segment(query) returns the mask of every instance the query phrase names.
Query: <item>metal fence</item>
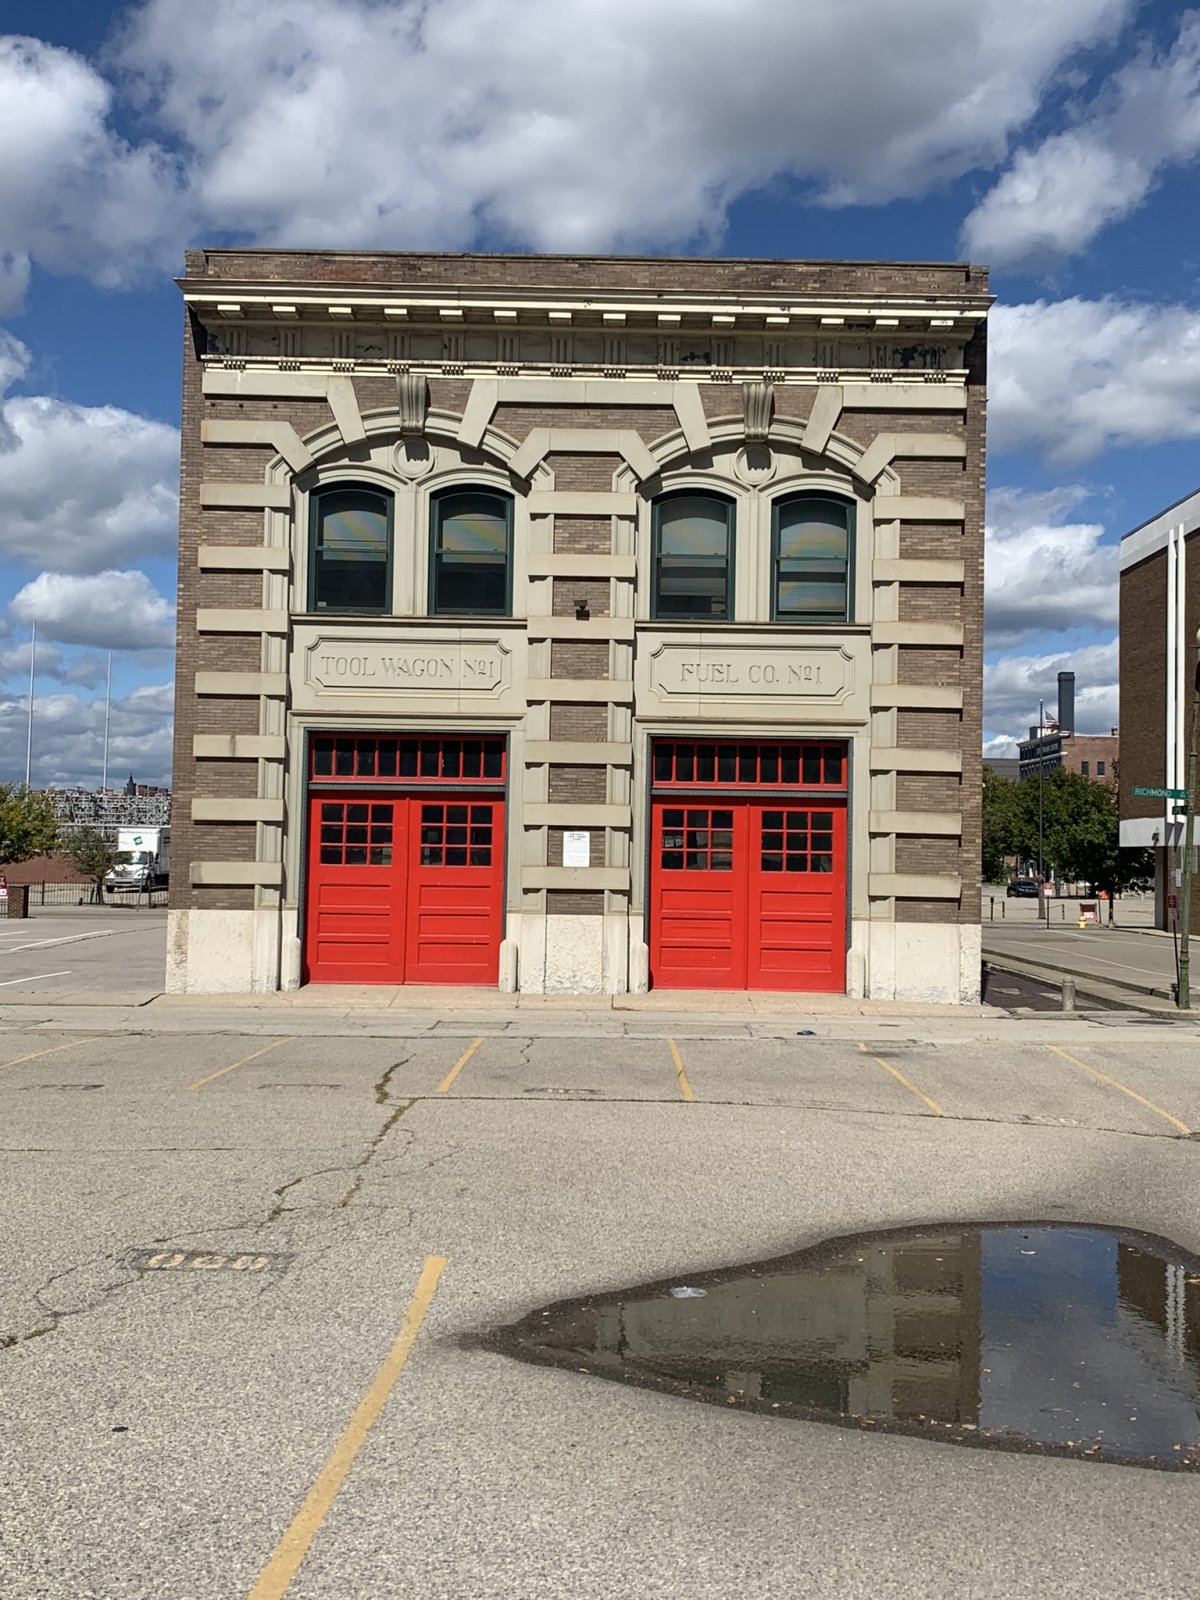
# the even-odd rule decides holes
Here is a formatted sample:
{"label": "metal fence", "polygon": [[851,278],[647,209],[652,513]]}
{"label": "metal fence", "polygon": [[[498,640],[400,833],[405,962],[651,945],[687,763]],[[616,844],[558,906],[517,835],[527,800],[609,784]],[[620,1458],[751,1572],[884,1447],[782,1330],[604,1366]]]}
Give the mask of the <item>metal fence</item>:
{"label": "metal fence", "polygon": [[[30,911],[44,907],[73,907],[101,904],[96,886],[88,883],[59,883],[44,882],[28,884]],[[103,902],[108,907],[139,909],[162,908],[167,905],[168,892],[166,888],[158,888],[149,892],[132,892],[106,893]],[[0,899],[0,916],[8,915],[4,901]]]}

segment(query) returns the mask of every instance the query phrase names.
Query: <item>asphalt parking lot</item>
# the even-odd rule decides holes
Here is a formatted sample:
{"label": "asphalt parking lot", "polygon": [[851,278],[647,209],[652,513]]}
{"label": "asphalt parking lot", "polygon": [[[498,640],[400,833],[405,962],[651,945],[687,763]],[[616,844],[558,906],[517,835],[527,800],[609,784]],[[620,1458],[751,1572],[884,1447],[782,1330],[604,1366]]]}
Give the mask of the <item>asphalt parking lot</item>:
{"label": "asphalt parking lot", "polygon": [[0,1000],[27,993],[162,991],[164,979],[166,912],[126,901],[112,906],[37,913],[25,919],[0,919]]}
{"label": "asphalt parking lot", "polygon": [[733,1021],[647,1019],[647,1037],[608,1037],[579,1018],[364,1019],[352,1038],[335,1015],[287,1030],[287,1018],[176,1011],[168,1033],[143,1009],[137,1032],[13,1008],[0,1011],[3,1204],[10,1239],[0,1309],[6,1438],[0,1588],[6,1597],[343,1600],[350,1596],[815,1596],[1191,1596],[1200,1555],[1200,1481],[1190,1476],[975,1450],[735,1413],[512,1360],[477,1346],[477,1333],[563,1297],[759,1259],[860,1229],[985,1219],[1089,1221],[1142,1229],[1199,1251],[1200,1082],[1195,1025],[1129,1019],[844,1017],[753,1037]]}

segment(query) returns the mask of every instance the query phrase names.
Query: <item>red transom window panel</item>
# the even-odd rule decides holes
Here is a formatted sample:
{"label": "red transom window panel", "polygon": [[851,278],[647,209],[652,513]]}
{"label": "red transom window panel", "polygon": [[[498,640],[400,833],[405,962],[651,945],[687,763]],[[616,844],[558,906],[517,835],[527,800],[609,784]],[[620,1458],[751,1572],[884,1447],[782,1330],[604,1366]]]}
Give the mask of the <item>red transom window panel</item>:
{"label": "red transom window panel", "polygon": [[313,781],[402,783],[437,782],[496,785],[505,781],[506,745],[502,737],[320,734],[311,739],[310,773]]}
{"label": "red transom window panel", "polygon": [[832,743],[705,741],[655,741],[653,748],[653,783],[655,788],[712,786],[752,789],[768,787],[793,787],[805,789],[844,789],[846,782],[846,753],[844,745]]}

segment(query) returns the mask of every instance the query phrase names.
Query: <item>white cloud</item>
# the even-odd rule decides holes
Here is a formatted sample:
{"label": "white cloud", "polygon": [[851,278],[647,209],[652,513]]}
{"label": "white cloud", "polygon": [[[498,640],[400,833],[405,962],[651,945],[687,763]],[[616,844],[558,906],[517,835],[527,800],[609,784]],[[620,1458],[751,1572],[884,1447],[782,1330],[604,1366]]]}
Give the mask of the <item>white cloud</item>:
{"label": "white cloud", "polygon": [[[45,396],[14,396],[0,402],[0,559],[79,573],[99,571],[116,563],[175,551],[177,526],[178,430],[114,406],[86,407]],[[0,394],[27,370],[30,354],[23,344],[0,331]]]}
{"label": "white cloud", "polygon": [[[32,781],[35,788],[49,785],[99,787],[103,770],[105,707],[104,696],[86,699],[72,693],[35,696]],[[146,687],[113,702],[109,743],[109,778],[132,771],[139,782],[169,784],[171,771],[172,689],[170,685]],[[28,703],[22,698],[0,699],[0,782],[23,781]]]}
{"label": "white cloud", "polygon": [[169,644],[174,638],[173,607],[142,572],[110,570],[83,577],[46,572],[24,586],[10,601],[11,616],[28,625],[35,622],[40,633],[59,643],[94,646],[103,649],[136,650]]}
{"label": "white cloud", "polygon": [[1113,447],[1200,438],[1200,310],[1178,305],[1148,306],[1108,297],[1096,300],[1076,298],[995,307],[989,319],[989,443],[996,452],[1031,447],[1056,463],[1077,464]]}
{"label": "white cloud", "polygon": [[[106,681],[107,663],[104,656],[62,650],[39,639],[36,648],[35,686],[43,683],[47,678],[85,688],[95,688]],[[32,644],[28,641],[0,650],[0,681],[22,688],[28,685]]]}
{"label": "white cloud", "polygon": [[1031,493],[1008,487],[989,491],[985,554],[986,639],[989,647],[1012,643],[1035,629],[1063,634],[1073,629],[1115,627],[1118,614],[1117,545],[1101,544],[1106,530],[1101,523],[1063,521],[1065,514],[1088,494],[1081,486],[1068,486],[1044,493]]}
{"label": "white cloud", "polygon": [[1019,752],[1017,739],[1006,735],[999,735],[984,741],[982,749],[983,759],[986,761],[999,758],[1016,758]]}
{"label": "white cloud", "polygon": [[122,53],[167,136],[186,142],[195,201],[206,218],[264,239],[319,245],[463,245],[483,227],[538,249],[582,249],[716,237],[733,195],[790,173],[837,202],[891,199],[1003,157],[1009,138],[1029,120],[1053,74],[1082,46],[1114,35],[1130,11],[1128,0],[1011,0],[1006,8],[962,6],[958,0],[810,0],[801,7],[745,0],[734,18],[725,0],[602,0],[448,0],[418,7],[358,0],[296,0],[272,23],[244,0],[150,0],[133,18]]}
{"label": "white cloud", "polygon": [[114,132],[109,122],[114,92],[101,76],[75,53],[31,38],[0,35],[0,299],[0,315],[20,308],[33,259],[55,272],[83,272],[101,284],[119,284],[140,276],[147,266],[167,263],[177,248],[172,241],[180,222],[179,181],[173,162],[153,141],[134,148]]}
{"label": "white cloud", "polygon": [[1078,126],[1050,136],[1037,146],[1019,152],[1010,168],[969,216],[963,228],[964,247],[973,258],[987,260],[998,266],[1071,254],[1085,248],[1106,225],[1130,213],[1144,200],[1163,168],[1195,159],[1200,152],[1200,13],[1187,14],[1172,48],[1161,58],[1147,51],[1117,74],[1089,115]]}
{"label": "white cloud", "polygon": [[1057,705],[1057,673],[1070,670],[1076,674],[1076,733],[1107,734],[1118,724],[1118,645],[1115,637],[1103,643],[1045,655],[1005,655],[984,664],[984,712],[985,748],[999,738],[1026,737],[1030,726],[1037,724],[1039,700],[1043,701],[1049,714],[1054,715]]}
{"label": "white cloud", "polygon": [[[832,204],[891,200],[1002,159],[1058,74],[1080,50],[1117,36],[1135,0],[1011,0],[1004,9],[945,0],[809,0],[802,6],[747,0],[734,12],[726,0],[466,0],[297,0],[271,13],[244,0],[149,0],[125,18],[114,52],[111,83],[77,54],[27,38],[0,38],[0,307],[18,304],[32,259],[57,272],[82,272],[104,283],[127,283],[167,262],[188,235],[240,232],[257,242],[354,247],[464,247],[483,237],[544,250],[661,246],[718,240],[734,197],[788,174]],[[114,130],[117,92],[144,118],[145,141],[132,145]]]}

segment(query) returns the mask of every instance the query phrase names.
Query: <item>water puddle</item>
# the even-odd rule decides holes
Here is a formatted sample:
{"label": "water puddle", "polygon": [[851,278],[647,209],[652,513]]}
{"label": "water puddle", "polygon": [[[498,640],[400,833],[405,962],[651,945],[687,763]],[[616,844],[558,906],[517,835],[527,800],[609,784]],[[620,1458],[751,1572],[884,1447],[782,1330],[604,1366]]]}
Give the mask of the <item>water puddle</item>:
{"label": "water puddle", "polygon": [[832,1240],[790,1257],[558,1303],[488,1335],[487,1346],[516,1357],[759,1412],[913,1434],[942,1441],[1163,1468],[1200,1470],[1200,1262],[1165,1240],[1118,1229],[1033,1223],[889,1232]]}

